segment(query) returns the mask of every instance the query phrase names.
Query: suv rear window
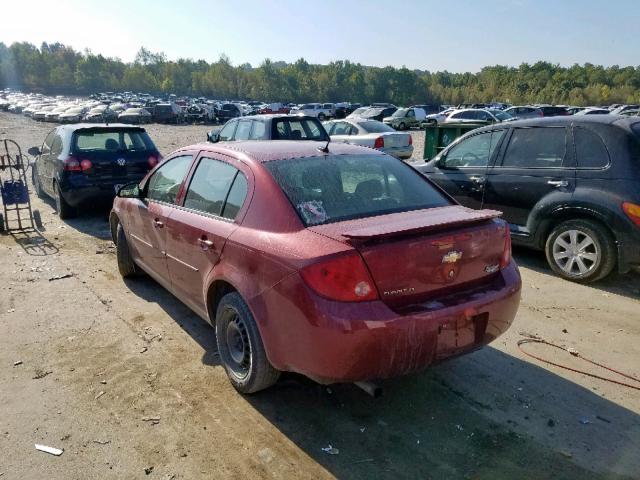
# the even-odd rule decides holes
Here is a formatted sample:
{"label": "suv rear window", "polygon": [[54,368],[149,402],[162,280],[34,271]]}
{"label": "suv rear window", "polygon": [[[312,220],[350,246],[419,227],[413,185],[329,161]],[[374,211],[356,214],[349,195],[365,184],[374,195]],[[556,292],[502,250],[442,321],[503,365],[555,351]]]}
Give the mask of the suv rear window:
{"label": "suv rear window", "polygon": [[514,130],[505,154],[502,165],[504,167],[529,168],[555,168],[562,167],[566,154],[566,128],[519,128]]}
{"label": "suv rear window", "polygon": [[72,146],[74,152],[131,151],[148,151],[157,149],[146,132],[140,129],[118,129],[108,130],[102,129],[100,130],[81,130],[74,133]]}
{"label": "suv rear window", "polygon": [[399,212],[437,207],[449,205],[450,201],[446,198],[424,178],[410,167],[389,156],[369,155],[342,155],[336,156],[302,158],[273,161],[264,164],[289,199],[305,226],[309,226]]}

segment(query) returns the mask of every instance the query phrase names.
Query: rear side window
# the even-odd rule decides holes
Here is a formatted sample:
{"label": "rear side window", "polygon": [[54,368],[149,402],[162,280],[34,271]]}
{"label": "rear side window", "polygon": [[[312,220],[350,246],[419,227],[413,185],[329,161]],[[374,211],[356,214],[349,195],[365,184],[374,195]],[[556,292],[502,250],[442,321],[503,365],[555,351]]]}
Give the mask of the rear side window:
{"label": "rear side window", "polygon": [[287,140],[326,140],[326,133],[319,121],[312,119],[292,120],[286,119],[284,120],[276,120],[273,135],[274,139]]}
{"label": "rear side window", "polygon": [[430,208],[449,205],[449,201],[425,179],[410,167],[389,156],[359,155],[340,155],[338,156],[312,157],[272,161],[264,164],[286,195],[304,224],[308,226],[398,212]]}
{"label": "rear side window", "polygon": [[502,165],[503,167],[526,168],[557,168],[562,167],[566,156],[566,128],[521,128],[514,130],[505,154]]}
{"label": "rear side window", "polygon": [[218,216],[221,216],[225,201],[238,170],[229,164],[209,158],[202,158],[193,176],[187,192],[184,204],[185,207]]}
{"label": "rear side window", "polygon": [[145,131],[139,130],[115,130],[107,131],[102,130],[98,131],[77,131],[74,135],[74,152],[96,152],[105,151],[109,152],[128,151],[143,151],[156,149]]}
{"label": "rear side window", "polygon": [[599,136],[594,131],[579,127],[574,128],[574,139],[576,151],[577,162],[578,168],[605,168],[609,163],[609,157],[607,149]]}
{"label": "rear side window", "polygon": [[190,155],[177,157],[168,160],[154,172],[148,183],[147,197],[151,200],[159,201],[169,203],[175,203],[177,195],[183,180],[191,163],[192,158]]}

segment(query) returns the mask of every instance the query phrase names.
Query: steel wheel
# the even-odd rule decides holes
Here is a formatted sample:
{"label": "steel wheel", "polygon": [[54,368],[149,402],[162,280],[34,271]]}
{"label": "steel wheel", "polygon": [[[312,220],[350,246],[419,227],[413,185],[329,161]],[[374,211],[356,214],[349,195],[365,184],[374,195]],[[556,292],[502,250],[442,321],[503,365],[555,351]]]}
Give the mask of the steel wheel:
{"label": "steel wheel", "polygon": [[251,367],[251,345],[247,329],[238,312],[233,309],[228,309],[224,315],[229,317],[225,334],[226,344],[229,355],[228,366],[238,378],[243,379],[249,374]]}
{"label": "steel wheel", "polygon": [[553,258],[557,265],[568,275],[577,277],[581,277],[587,275],[595,269],[599,263],[601,253],[598,248],[597,244],[592,237],[582,231],[571,229],[563,232],[557,236],[553,244]]}

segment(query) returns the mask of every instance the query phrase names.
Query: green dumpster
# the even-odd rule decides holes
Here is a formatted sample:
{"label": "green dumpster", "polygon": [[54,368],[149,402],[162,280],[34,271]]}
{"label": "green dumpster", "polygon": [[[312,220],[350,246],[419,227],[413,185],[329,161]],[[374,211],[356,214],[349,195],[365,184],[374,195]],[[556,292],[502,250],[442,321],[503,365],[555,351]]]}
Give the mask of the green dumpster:
{"label": "green dumpster", "polygon": [[423,158],[427,161],[434,157],[457,138],[471,130],[487,125],[487,123],[445,123],[425,126],[425,137]]}

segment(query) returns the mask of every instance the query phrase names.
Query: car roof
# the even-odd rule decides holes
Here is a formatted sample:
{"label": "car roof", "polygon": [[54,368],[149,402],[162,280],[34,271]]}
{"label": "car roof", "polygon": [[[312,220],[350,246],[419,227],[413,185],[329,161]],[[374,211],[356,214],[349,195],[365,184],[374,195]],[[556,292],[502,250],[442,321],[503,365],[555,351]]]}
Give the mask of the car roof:
{"label": "car roof", "polygon": [[60,130],[69,132],[73,132],[78,130],[82,130],[89,129],[98,130],[102,128],[107,129],[121,128],[132,129],[144,130],[145,129],[139,126],[121,123],[79,123],[77,124],[62,125],[57,127],[59,131]]}
{"label": "car roof", "polygon": [[640,122],[639,120],[629,117],[614,115],[595,115],[593,116],[569,116],[547,117],[512,121],[483,127],[473,130],[469,133],[494,130],[498,128],[509,128],[513,126],[522,127],[545,126],[569,126],[573,124],[580,124],[578,125],[590,124],[613,125],[628,129],[632,124]]}
{"label": "car roof", "polygon": [[263,141],[259,140],[242,141],[211,143],[200,143],[185,147],[178,151],[205,151],[230,156],[249,163],[262,163],[274,160],[308,157],[322,157],[328,155],[368,154],[373,155],[384,155],[384,153],[371,148],[348,144],[330,142],[328,146],[328,154],[321,150],[327,143],[323,141],[294,140]]}

